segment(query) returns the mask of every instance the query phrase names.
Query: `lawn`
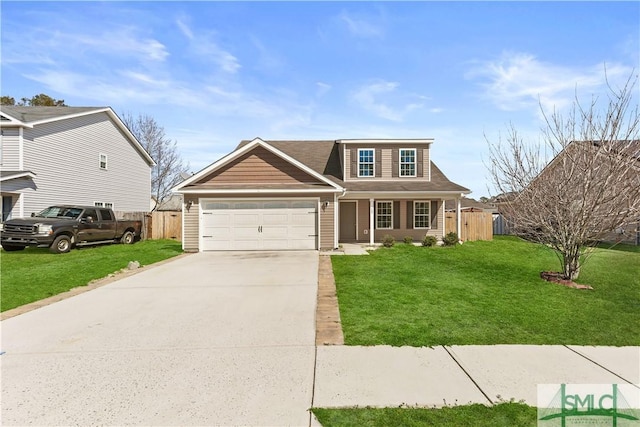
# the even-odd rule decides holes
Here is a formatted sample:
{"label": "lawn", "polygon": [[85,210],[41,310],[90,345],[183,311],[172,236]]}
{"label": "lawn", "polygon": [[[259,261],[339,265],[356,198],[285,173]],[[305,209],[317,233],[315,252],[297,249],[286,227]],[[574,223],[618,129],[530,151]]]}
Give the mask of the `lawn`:
{"label": "lawn", "polygon": [[546,247],[525,242],[513,237],[498,236],[492,241],[469,242],[455,247],[417,247],[400,243],[391,248],[381,248],[365,256],[332,256],[345,343],[349,345],[371,345],[418,346],[484,344],[558,344],[623,346],[640,344],[640,323],[637,316],[640,311],[640,252],[597,248],[584,267],[577,282],[592,285],[594,290],[576,290],[541,280],[538,274],[544,270],[559,270],[559,264],[554,253]]}
{"label": "lawn", "polygon": [[402,426],[406,427],[415,426],[502,427],[536,426],[537,409],[520,403],[503,403],[490,407],[478,404],[448,407],[438,409],[416,408],[346,408],[336,409],[314,408],[313,412],[324,427],[353,426],[381,427],[396,426]]}
{"label": "lawn", "polygon": [[75,287],[87,285],[90,281],[104,277],[126,267],[129,261],[138,261],[142,266],[151,264],[183,253],[180,242],[169,240],[148,240],[129,245],[117,244],[79,248],[65,254],[52,254],[45,248],[31,248],[18,252],[0,252],[0,294],[1,300],[0,311],[4,311],[63,292]]}

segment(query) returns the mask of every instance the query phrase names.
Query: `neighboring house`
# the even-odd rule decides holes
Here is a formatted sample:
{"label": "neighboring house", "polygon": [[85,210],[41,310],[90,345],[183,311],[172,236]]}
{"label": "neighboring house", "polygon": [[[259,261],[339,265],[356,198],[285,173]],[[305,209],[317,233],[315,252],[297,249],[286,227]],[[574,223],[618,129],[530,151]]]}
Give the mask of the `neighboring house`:
{"label": "neighboring house", "polygon": [[110,107],[46,107],[0,106],[0,180],[2,199],[2,220],[27,216],[54,204],[72,204],[110,207],[118,211],[148,211],[151,191],[151,169],[155,164],[153,160]]}
{"label": "neighboring house", "polygon": [[457,200],[470,190],[448,180],[430,159],[432,139],[356,139],[313,141],[265,141],[257,138],[251,141],[244,141],[231,153],[187,179],[172,190],[184,196],[183,221],[183,248],[187,251],[228,250],[328,249],[338,247],[341,242],[379,243],[385,235],[391,235],[398,241],[409,235],[417,242],[427,234],[442,238],[444,234],[444,200]]}
{"label": "neighboring house", "polygon": [[[482,212],[497,213],[497,209],[489,204],[483,203],[472,198],[462,197],[460,200],[460,210],[463,212]],[[445,203],[445,210],[448,212],[455,212],[457,209],[457,204],[455,200],[446,200]]]}

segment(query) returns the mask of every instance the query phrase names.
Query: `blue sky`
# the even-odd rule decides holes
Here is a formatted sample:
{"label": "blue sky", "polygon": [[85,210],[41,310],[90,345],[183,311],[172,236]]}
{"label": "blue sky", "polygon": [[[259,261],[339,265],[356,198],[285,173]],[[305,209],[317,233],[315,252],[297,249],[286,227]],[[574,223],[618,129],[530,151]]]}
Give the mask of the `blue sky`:
{"label": "blue sky", "polygon": [[524,135],[535,139],[542,124],[539,103],[546,108],[568,108],[577,90],[581,96],[605,95],[604,67],[614,85],[640,69],[640,2],[26,2],[1,2],[1,93],[18,99],[44,92],[73,106],[110,106],[118,113],[149,114],[163,126],[194,173],[232,150],[240,140],[260,137],[264,139],[435,138],[431,157],[450,179],[473,190],[473,198],[488,195],[486,170],[487,146],[485,136],[494,141],[511,123]]}

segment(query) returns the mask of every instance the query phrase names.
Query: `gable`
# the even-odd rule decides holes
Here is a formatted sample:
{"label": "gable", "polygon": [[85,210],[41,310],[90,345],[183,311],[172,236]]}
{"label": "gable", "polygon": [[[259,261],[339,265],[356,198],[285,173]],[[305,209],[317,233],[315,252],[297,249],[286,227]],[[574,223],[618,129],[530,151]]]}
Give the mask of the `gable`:
{"label": "gable", "polygon": [[316,184],[322,183],[317,179],[286,160],[263,147],[259,145],[236,158],[193,183],[193,185],[216,184]]}

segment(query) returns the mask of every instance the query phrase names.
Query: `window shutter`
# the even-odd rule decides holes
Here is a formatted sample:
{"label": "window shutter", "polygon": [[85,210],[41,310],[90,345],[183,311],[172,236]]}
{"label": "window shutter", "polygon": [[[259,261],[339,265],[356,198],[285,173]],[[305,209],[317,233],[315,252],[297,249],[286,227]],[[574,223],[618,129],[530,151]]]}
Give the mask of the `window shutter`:
{"label": "window shutter", "polygon": [[416,158],[417,163],[416,168],[416,176],[419,177],[424,177],[424,173],[423,162],[424,164],[423,157],[424,152],[422,148],[417,148],[416,150],[416,154],[417,160]]}
{"label": "window shutter", "polygon": [[413,201],[408,201],[406,202],[407,210],[407,229],[413,229],[414,227],[413,209],[414,207]]}
{"label": "window shutter", "polygon": [[398,177],[399,175],[399,150],[395,149],[393,150],[392,151],[392,177]]}
{"label": "window shutter", "polygon": [[399,229],[400,227],[400,202],[398,201],[394,201],[393,204],[393,229]]}
{"label": "window shutter", "polygon": [[381,154],[381,150],[382,149],[379,148],[375,149],[375,164],[374,168],[375,168],[374,174],[375,172],[375,177],[381,177],[382,175],[381,173],[382,169],[381,165],[382,163],[381,158],[382,158]]}
{"label": "window shutter", "polygon": [[431,223],[430,226],[432,228],[437,228],[438,226],[437,215],[438,217],[438,202],[436,201],[431,201],[430,210]]}
{"label": "window shutter", "polygon": [[350,177],[353,178],[358,176],[358,170],[357,172],[358,162],[358,152],[356,148],[352,148],[351,151],[351,172]]}

